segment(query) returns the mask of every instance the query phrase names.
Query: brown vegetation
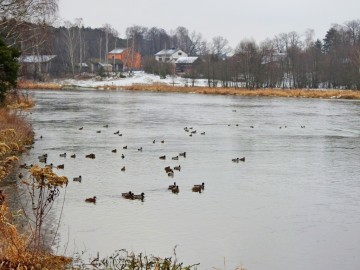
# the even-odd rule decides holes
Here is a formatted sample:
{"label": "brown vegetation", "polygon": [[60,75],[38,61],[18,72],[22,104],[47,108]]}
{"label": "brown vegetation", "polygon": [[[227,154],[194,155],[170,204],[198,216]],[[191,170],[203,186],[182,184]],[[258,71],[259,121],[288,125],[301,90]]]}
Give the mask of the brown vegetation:
{"label": "brown vegetation", "polygon": [[23,81],[18,81],[17,85],[19,89],[30,89],[28,90],[45,89],[58,90],[62,89],[62,85],[55,83],[50,83],[40,82],[21,80]]}
{"label": "brown vegetation", "polygon": [[[329,99],[327,98],[350,99],[360,99],[360,91],[342,90],[318,90],[296,89],[257,89],[253,90],[238,88],[225,88],[195,87],[175,87],[163,84],[144,85],[140,84],[124,87],[121,88],[128,90],[141,91],[174,92],[185,92],[203,94],[226,95],[252,96],[275,97],[286,97],[309,98],[322,98]],[[116,86],[105,86],[102,88],[109,89],[116,89]]]}
{"label": "brown vegetation", "polygon": [[23,92],[19,93],[18,91],[13,91],[9,93],[7,93],[5,101],[7,108],[12,109],[29,109],[34,107],[35,106],[35,102],[29,94],[28,92]]}
{"label": "brown vegetation", "polygon": [[31,145],[33,141],[33,134],[31,126],[16,112],[11,112],[5,109],[0,109],[0,181],[6,177],[10,171],[17,159],[16,155],[24,151],[27,145]]}

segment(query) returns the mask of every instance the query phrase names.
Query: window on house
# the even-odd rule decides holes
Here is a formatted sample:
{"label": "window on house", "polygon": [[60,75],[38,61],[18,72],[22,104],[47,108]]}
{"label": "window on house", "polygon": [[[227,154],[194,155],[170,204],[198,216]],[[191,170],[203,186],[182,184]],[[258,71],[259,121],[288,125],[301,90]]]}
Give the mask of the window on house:
{"label": "window on house", "polygon": [[180,53],[179,51],[178,55],[182,55],[181,51]]}
{"label": "window on house", "polygon": [[169,58],[165,58],[165,61],[169,61],[171,59]]}
{"label": "window on house", "polygon": [[161,56],[158,60],[160,63],[162,60]]}

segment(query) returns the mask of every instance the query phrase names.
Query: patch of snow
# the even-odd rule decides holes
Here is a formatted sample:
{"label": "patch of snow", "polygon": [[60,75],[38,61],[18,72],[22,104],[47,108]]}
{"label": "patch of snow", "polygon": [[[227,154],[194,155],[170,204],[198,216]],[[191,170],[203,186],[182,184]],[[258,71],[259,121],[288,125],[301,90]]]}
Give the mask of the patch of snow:
{"label": "patch of snow", "polygon": [[[135,71],[132,76],[124,78],[104,78],[103,80],[99,81],[94,78],[90,79],[82,80],[73,79],[59,80],[57,82],[64,85],[75,85],[81,87],[88,87],[92,88],[107,85],[118,86],[123,87],[130,86],[134,84],[146,84],[150,85],[151,84],[160,83],[168,85],[183,86],[192,86],[192,80],[184,78],[177,76],[173,77],[167,75],[165,79],[161,79],[159,75],[148,74],[142,71]],[[207,80],[201,79],[196,79],[194,85],[197,86],[207,86]]]}

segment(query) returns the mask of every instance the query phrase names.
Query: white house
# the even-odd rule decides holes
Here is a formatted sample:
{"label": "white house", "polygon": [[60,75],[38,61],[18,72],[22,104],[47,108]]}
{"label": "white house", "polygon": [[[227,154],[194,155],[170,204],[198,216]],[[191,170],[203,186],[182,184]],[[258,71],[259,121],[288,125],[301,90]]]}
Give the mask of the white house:
{"label": "white house", "polygon": [[155,59],[159,62],[174,63],[181,57],[187,57],[188,55],[183,51],[182,50],[173,48],[174,49],[169,49],[167,50],[165,49],[155,54]]}

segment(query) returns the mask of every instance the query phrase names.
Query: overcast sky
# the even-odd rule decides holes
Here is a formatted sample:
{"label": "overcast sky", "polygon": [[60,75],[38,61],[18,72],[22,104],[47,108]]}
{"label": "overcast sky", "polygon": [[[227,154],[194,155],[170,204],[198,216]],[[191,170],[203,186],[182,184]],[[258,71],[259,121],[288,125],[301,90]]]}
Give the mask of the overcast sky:
{"label": "overcast sky", "polygon": [[202,33],[203,37],[209,41],[215,36],[222,36],[229,40],[231,46],[235,47],[243,38],[252,38],[259,42],[272,37],[280,33],[295,31],[301,34],[308,29],[314,29],[316,37],[322,39],[333,23],[342,24],[348,20],[360,19],[360,0],[304,0],[300,1],[282,0],[183,0],[179,1],[165,0],[59,0],[59,11],[61,19],[72,21],[76,18],[83,18],[85,26],[98,27],[108,23],[119,32],[120,37],[124,38],[126,28],[135,24],[147,27],[155,26],[169,31],[179,26],[184,26],[190,30]]}

